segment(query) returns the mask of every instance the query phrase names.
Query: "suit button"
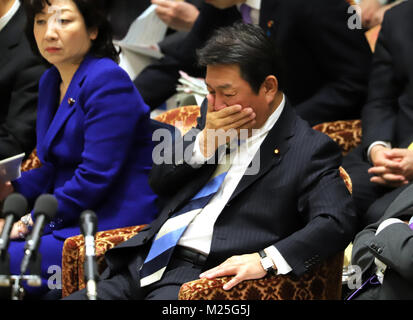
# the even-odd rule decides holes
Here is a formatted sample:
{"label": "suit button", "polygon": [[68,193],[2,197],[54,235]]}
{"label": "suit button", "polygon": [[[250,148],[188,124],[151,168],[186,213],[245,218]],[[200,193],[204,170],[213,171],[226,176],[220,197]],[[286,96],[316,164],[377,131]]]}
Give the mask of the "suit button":
{"label": "suit button", "polygon": [[381,248],[377,248],[377,251],[376,249],[377,253],[381,254],[383,251],[383,249]]}

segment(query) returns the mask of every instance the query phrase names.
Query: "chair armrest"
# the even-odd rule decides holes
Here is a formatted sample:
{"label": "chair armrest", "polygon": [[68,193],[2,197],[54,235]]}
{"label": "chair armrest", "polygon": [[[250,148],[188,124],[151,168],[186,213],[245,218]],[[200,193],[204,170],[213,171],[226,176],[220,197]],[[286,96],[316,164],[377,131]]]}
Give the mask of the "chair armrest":
{"label": "chair armrest", "polygon": [[340,146],[342,150],[342,154],[345,155],[350,151],[361,143],[362,130],[361,125],[361,120],[357,119],[358,120],[342,120],[330,122],[323,123],[313,126],[313,129],[325,133],[332,139]]}
{"label": "chair armrest", "polygon": [[24,160],[21,165],[21,171],[23,172],[31,170],[37,168],[41,166],[41,163],[38,157],[37,156],[37,151],[38,150],[34,149],[27,159]]}
{"label": "chair armrest", "polygon": [[176,127],[180,130],[181,134],[183,135],[189,131],[193,127],[197,126],[197,119],[200,115],[200,107],[196,105],[192,105],[188,106],[184,106],[176,108],[171,109],[155,117],[155,120],[172,125]]}
{"label": "chair armrest", "polygon": [[[67,296],[76,291],[85,288],[84,277],[84,263],[85,259],[84,238],[82,234],[74,237],[67,238],[64,243],[62,254],[62,297]],[[146,225],[141,225],[135,226],[121,228],[105,231],[97,232],[95,237],[96,255],[96,259],[98,267],[98,272],[101,274],[106,267],[104,256],[105,252],[118,244],[127,240],[136,235]]]}
{"label": "chair armrest", "polygon": [[222,288],[225,283],[229,281],[232,277],[223,277],[212,280],[200,279],[185,283],[181,287],[179,294],[179,300],[315,300],[341,300],[343,251],[335,256],[328,259],[310,271],[299,277],[291,275],[277,275],[279,276],[268,275],[261,279],[244,281],[239,284],[227,292]]}

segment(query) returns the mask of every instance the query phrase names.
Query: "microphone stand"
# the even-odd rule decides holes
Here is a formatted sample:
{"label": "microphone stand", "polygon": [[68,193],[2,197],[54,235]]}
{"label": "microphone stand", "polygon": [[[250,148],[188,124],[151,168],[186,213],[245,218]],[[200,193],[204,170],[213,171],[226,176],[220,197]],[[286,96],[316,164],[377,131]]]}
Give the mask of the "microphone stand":
{"label": "microphone stand", "polygon": [[9,254],[7,250],[3,250],[0,254],[0,287],[9,287],[10,285],[10,269],[9,271],[10,259]]}
{"label": "microphone stand", "polygon": [[19,275],[13,275],[9,277],[13,282],[11,297],[12,300],[23,300],[25,292],[24,288],[21,282],[26,281],[27,285],[33,287],[37,287],[41,286],[41,279],[40,275],[41,265],[41,257],[40,253],[36,252],[36,253],[32,255],[28,265],[28,269],[32,272],[30,273],[32,274],[26,275],[22,273]]}
{"label": "microphone stand", "polygon": [[[95,239],[94,235],[92,236],[90,235],[85,237],[85,261],[84,265],[86,285],[86,295],[89,300],[97,300],[97,282],[96,284],[97,276],[97,267],[95,259]],[[88,275],[90,275],[93,274],[93,278],[89,278]]]}

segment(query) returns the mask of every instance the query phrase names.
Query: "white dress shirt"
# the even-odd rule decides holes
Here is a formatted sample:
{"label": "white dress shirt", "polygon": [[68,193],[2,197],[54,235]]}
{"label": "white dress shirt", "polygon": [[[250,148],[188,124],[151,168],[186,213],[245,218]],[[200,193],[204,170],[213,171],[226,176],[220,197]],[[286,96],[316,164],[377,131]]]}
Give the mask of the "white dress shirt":
{"label": "white dress shirt", "polygon": [[[229,200],[254,157],[267,135],[278,119],[285,105],[285,98],[284,95],[282,101],[278,107],[271,115],[260,129],[254,130],[252,136],[239,146],[239,151],[235,153],[229,170],[222,184],[217,192],[205,207],[192,222],[182,236],[178,243],[179,245],[191,248],[205,254],[209,254],[214,226],[217,219]],[[264,250],[272,259],[278,270],[278,274],[285,274],[293,270],[273,245]],[[209,160],[203,156],[199,146],[199,141],[202,135],[202,131],[196,138],[192,161],[198,163],[204,163]]]}
{"label": "white dress shirt", "polygon": [[12,18],[14,15],[18,10],[20,6],[20,1],[16,0],[13,5],[6,14],[1,17],[0,18],[0,30],[1,32],[4,28]]}

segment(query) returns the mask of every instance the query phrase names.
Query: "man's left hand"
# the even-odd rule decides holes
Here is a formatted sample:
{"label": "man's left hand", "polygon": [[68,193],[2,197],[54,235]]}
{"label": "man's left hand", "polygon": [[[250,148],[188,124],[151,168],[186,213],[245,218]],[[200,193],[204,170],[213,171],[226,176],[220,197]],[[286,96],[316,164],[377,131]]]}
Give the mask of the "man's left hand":
{"label": "man's left hand", "polygon": [[260,260],[260,256],[257,252],[252,254],[249,254],[234,256],[228,259],[218,266],[204,272],[200,276],[200,278],[213,279],[219,277],[226,276],[230,276],[235,275],[232,279],[223,286],[223,290],[229,290],[238,284],[245,280],[258,279],[263,278],[267,273],[262,266]]}

